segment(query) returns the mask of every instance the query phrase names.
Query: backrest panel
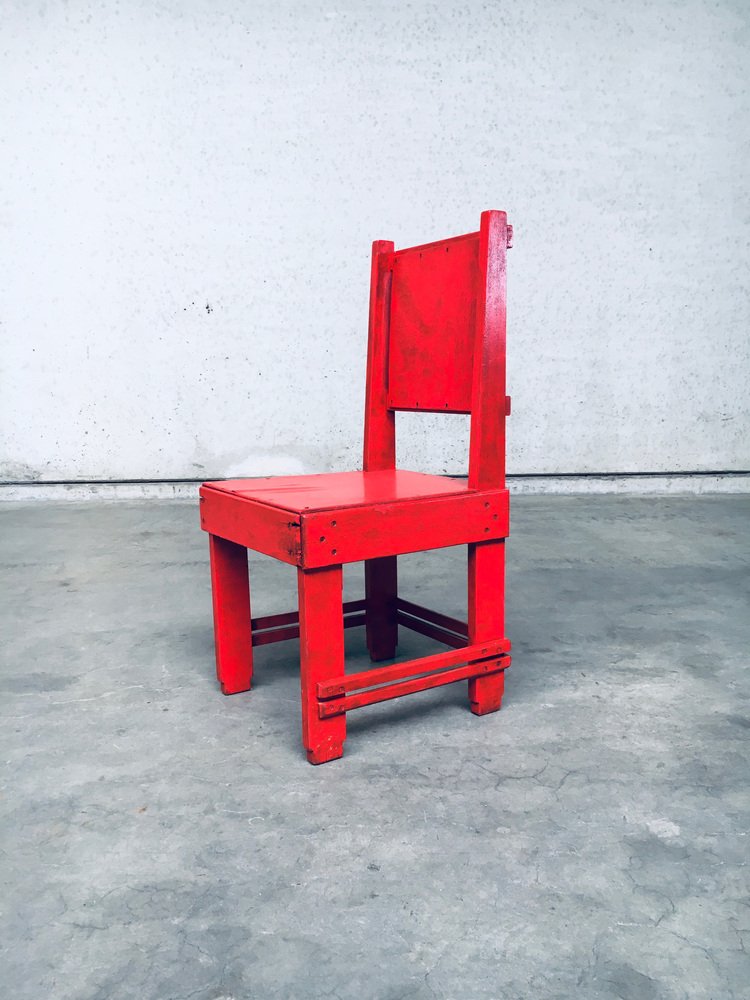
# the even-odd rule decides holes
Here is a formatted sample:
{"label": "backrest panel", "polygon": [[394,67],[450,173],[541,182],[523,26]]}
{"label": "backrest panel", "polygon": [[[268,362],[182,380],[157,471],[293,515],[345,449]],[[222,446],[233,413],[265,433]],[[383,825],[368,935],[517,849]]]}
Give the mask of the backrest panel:
{"label": "backrest panel", "polygon": [[395,252],[392,259],[388,351],[387,406],[395,410],[425,410],[469,413],[472,407],[472,386],[479,283],[479,233],[472,234]]}
{"label": "backrest panel", "polygon": [[513,235],[504,211],[483,211],[478,232],[396,251],[391,241],[375,240],[372,253],[363,469],[371,471],[396,467],[395,410],[471,413],[468,482],[471,489],[503,488],[505,483],[506,361],[506,251]]}

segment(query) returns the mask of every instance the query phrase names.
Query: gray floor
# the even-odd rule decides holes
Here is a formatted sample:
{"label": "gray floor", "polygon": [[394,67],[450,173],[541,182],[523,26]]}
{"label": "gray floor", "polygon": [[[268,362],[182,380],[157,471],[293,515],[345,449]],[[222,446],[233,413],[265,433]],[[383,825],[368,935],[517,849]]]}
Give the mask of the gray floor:
{"label": "gray floor", "polygon": [[[750,497],[691,498],[521,497],[514,504],[509,561],[509,630],[515,654],[502,713],[479,720],[468,712],[463,684],[352,714],[344,759],[313,769],[300,746],[296,642],[259,649],[255,691],[224,699],[214,683],[206,541],[192,507],[177,504],[2,507],[2,744],[2,996],[14,1000],[218,1000],[222,998],[530,998],[651,1000],[750,997],[750,888],[748,876],[750,681],[747,674]],[[403,595],[454,613],[464,612],[464,553],[448,550],[402,559]],[[258,557],[252,564],[256,614],[294,607],[294,570]],[[353,629],[346,637],[354,664],[363,662],[363,636]],[[400,651],[407,656],[432,647],[407,632]],[[360,595],[360,566],[348,576],[350,597]]]}

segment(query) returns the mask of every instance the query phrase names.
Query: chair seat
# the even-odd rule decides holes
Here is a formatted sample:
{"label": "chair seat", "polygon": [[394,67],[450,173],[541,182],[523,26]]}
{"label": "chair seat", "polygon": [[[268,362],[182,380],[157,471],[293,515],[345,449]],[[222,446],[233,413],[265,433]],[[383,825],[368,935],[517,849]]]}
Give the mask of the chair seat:
{"label": "chair seat", "polygon": [[292,512],[327,510],[439,497],[469,492],[466,480],[402,470],[385,470],[270,477],[210,482],[205,486],[244,498]]}
{"label": "chair seat", "polygon": [[205,531],[307,569],[421,550],[502,538],[508,531],[508,490],[471,490],[465,480],[402,470],[318,474],[209,482],[201,488],[201,521]]}

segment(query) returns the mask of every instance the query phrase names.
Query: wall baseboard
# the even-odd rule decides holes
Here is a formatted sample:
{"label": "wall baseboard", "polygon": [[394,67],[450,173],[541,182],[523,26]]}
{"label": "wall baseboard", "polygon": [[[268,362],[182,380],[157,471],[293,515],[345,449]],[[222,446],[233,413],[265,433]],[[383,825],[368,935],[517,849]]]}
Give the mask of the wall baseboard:
{"label": "wall baseboard", "polygon": [[516,495],[563,494],[658,494],[662,495],[750,493],[750,472],[682,473],[605,474],[530,476],[508,477],[511,493]]}
{"label": "wall baseboard", "polygon": [[[513,495],[597,494],[659,494],[664,495],[750,493],[750,472],[736,472],[591,474],[539,475],[508,476],[508,485]],[[144,501],[149,500],[195,502],[198,495],[199,480],[176,480],[170,481],[26,482],[0,483],[0,502],[38,502]]]}

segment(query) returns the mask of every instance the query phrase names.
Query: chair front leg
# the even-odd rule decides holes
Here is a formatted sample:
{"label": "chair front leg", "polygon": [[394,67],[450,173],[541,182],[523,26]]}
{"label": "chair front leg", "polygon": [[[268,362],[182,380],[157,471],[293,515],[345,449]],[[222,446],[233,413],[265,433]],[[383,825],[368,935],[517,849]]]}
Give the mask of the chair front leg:
{"label": "chair front leg", "polygon": [[319,718],[317,684],[344,675],[344,638],[342,604],[343,600],[343,569],[340,565],[306,571],[298,568],[303,743],[310,763],[318,764],[341,757],[346,736],[346,718],[344,714],[323,720]]}
{"label": "chair front leg", "polygon": [[250,597],[247,556],[247,548],[212,534],[209,538],[217,677],[222,691],[226,695],[247,691],[251,686],[253,667]]}
{"label": "chair front leg", "polygon": [[[468,612],[469,644],[504,638],[504,577],[505,555],[504,539],[470,544],[468,558]],[[469,695],[471,710],[475,715],[483,715],[500,710],[504,689],[504,672],[469,679]]]}
{"label": "chair front leg", "polygon": [[390,659],[395,656],[398,639],[398,627],[396,613],[397,583],[397,556],[389,556],[365,560],[366,628],[366,639],[371,660],[375,662]]}

